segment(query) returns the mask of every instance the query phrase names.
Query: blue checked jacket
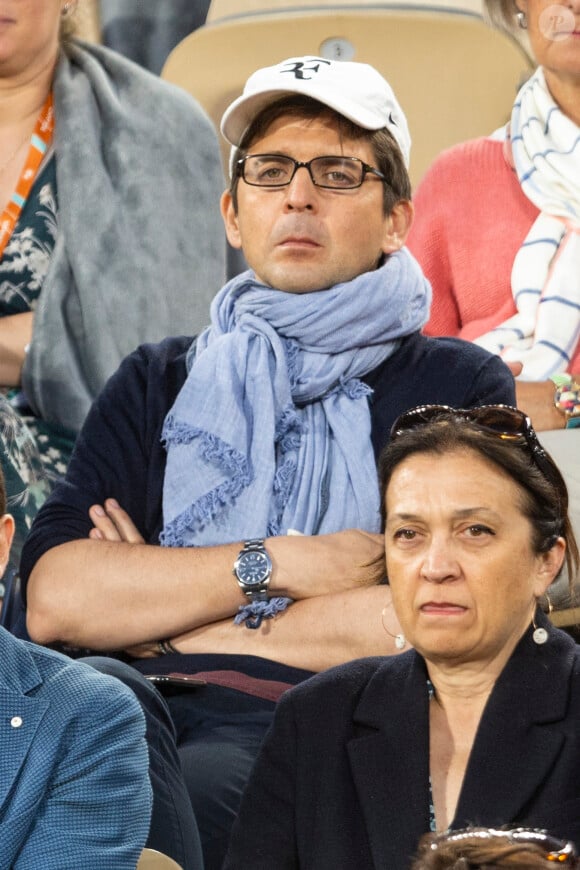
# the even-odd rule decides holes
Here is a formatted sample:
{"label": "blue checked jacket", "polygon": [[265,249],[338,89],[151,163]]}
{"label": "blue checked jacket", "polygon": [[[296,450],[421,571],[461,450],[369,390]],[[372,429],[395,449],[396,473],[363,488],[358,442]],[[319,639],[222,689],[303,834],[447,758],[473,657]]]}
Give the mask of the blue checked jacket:
{"label": "blue checked jacket", "polygon": [[0,628],[0,869],[7,870],[78,870],[82,867],[104,870],[134,870],[148,833],[151,803],[144,721],[137,700],[121,683],[52,651],[21,641]]}

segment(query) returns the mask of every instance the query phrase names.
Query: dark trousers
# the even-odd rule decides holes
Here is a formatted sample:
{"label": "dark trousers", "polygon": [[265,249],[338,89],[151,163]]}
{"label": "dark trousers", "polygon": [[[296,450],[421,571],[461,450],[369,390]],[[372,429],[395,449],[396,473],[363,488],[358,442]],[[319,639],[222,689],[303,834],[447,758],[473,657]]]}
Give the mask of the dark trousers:
{"label": "dark trousers", "polygon": [[100,671],[115,676],[134,691],[145,713],[150,759],[150,774],[153,791],[153,811],[148,846],[172,857],[186,870],[220,870],[226,853],[230,833],[250,771],[274,712],[274,703],[230,689],[211,685],[193,689],[164,689],[164,695],[130,665],[106,657],[92,657],[84,660]]}

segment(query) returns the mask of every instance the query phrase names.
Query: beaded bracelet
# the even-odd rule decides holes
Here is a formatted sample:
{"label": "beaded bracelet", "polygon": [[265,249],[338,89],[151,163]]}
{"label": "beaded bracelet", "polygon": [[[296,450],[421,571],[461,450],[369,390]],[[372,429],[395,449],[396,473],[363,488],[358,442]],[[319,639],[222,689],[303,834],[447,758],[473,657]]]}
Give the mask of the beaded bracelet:
{"label": "beaded bracelet", "polygon": [[569,373],[553,375],[551,379],[556,386],[554,401],[555,407],[564,414],[566,421],[566,428],[573,428],[580,427],[580,384],[577,383]]}
{"label": "beaded bracelet", "polygon": [[179,654],[179,650],[175,648],[169,639],[160,640],[157,644],[158,650],[161,655],[175,654]]}

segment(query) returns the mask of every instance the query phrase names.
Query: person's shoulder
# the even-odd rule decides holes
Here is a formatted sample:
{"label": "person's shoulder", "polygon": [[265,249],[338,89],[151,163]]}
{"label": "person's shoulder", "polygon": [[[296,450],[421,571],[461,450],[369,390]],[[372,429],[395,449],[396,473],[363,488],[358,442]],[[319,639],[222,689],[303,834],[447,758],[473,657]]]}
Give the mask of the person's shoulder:
{"label": "person's shoulder", "polygon": [[[34,662],[40,676],[48,691],[58,690],[59,693],[77,695],[80,690],[98,694],[110,688],[111,682],[109,678],[102,679],[103,675],[88,665],[73,659],[60,652],[23,640],[21,655],[28,654]],[[122,690],[125,688],[119,683]]]}
{"label": "person's shoulder", "polygon": [[174,336],[166,338],[159,342],[142,344],[124,358],[117,371],[109,381],[115,386],[119,379],[138,378],[147,381],[151,379],[163,379],[174,376],[177,371],[179,379],[185,377],[187,354],[194,340],[193,336]]}
{"label": "person's shoulder", "polygon": [[488,360],[492,355],[488,351],[476,344],[458,337],[446,336],[433,337],[421,334],[418,346],[419,351],[428,357],[432,355],[456,357],[459,356],[465,361],[473,360],[477,362]]}
{"label": "person's shoulder", "polygon": [[53,650],[46,649],[24,641],[42,679],[42,683],[35,692],[35,697],[46,702],[51,711],[50,718],[55,723],[60,723],[59,727],[83,731],[90,727],[108,730],[120,725],[126,732],[120,736],[120,742],[129,742],[135,737],[142,736],[144,729],[143,715],[138,701],[133,692],[119,680],[98,671],[86,663],[72,659]]}
{"label": "person's shoulder", "polygon": [[120,413],[124,416],[145,415],[147,425],[154,422],[151,417],[159,415],[163,418],[182,386],[187,376],[187,355],[194,339],[190,336],[169,337],[158,343],[146,343],[139,346],[131,353],[123,359],[117,370],[112,374],[92,406],[77,442],[82,443],[87,431],[93,431],[97,420],[104,416],[107,420],[114,414]]}
{"label": "person's shoulder", "polygon": [[395,418],[410,407],[423,404],[443,404],[455,407],[468,407],[485,404],[516,404],[513,376],[501,358],[470,342],[454,337],[429,337],[417,332],[404,339],[396,352],[365,378],[365,382],[373,389],[372,405],[373,411],[373,438],[376,450],[382,449]]}
{"label": "person's shoulder", "polygon": [[420,350],[424,372],[432,372],[432,384],[439,383],[442,376],[446,383],[453,385],[453,405],[459,402],[466,407],[476,404],[493,404],[498,403],[515,405],[515,390],[513,376],[502,359],[498,356],[472,342],[456,337],[430,337],[421,335]]}
{"label": "person's shoulder", "polygon": [[427,336],[421,333],[415,333],[403,342],[397,354],[392,357],[393,363],[409,366],[423,365],[428,369],[434,366],[444,366],[448,365],[458,369],[469,367],[478,368],[495,357],[490,352],[473,343],[457,337],[435,337]]}
{"label": "person's shoulder", "polygon": [[[504,687],[508,698],[513,698],[512,687],[515,681],[520,681],[526,696],[531,697],[536,693],[549,699],[548,708],[553,712],[560,706],[575,718],[576,723],[580,714],[580,645],[568,630],[558,627],[542,612],[536,619],[539,626],[546,629],[548,633],[546,642],[540,646],[534,641],[531,629],[524,637],[513,653],[511,660],[506,667],[506,677]],[[551,693],[555,696],[550,700]]]}
{"label": "person's shoulder", "polygon": [[2,658],[2,669],[0,680],[3,690],[25,694],[31,693],[37,700],[47,702],[60,717],[69,715],[72,711],[81,709],[85,713],[90,713],[95,703],[109,709],[118,705],[127,706],[127,711],[139,708],[132,692],[120,682],[104,675],[88,665],[74,660],[61,653],[15,637],[4,629],[0,629],[0,650]]}
{"label": "person's shoulder", "polygon": [[72,64],[82,68],[95,62],[107,73],[113,76],[120,75],[147,83],[155,88],[159,87],[166,88],[168,84],[145,68],[119,52],[102,44],[90,42],[74,37],[65,43],[60,60],[65,64]]}
{"label": "person's shoulder", "polygon": [[125,359],[128,360],[140,361],[144,364],[150,366],[165,366],[184,363],[188,352],[191,347],[194,340],[193,336],[173,336],[167,337],[158,342],[150,342],[141,344]]}
{"label": "person's shoulder", "polygon": [[503,144],[500,140],[489,137],[479,137],[458,143],[442,151],[434,160],[427,171],[427,175],[434,174],[454,174],[462,170],[470,170],[475,167],[479,174],[486,163],[490,161],[503,160]]}
{"label": "person's shoulder", "polygon": [[[429,337],[418,331],[403,339],[396,352],[387,359],[364,379],[375,391],[375,403],[382,397],[394,399],[395,394],[401,396],[415,395],[416,404],[424,401],[449,403],[452,397],[457,401],[461,395],[484,375],[495,380],[511,393],[512,375],[499,357],[471,342],[455,337]],[[507,395],[500,400],[507,401]]]}
{"label": "person's shoulder", "polygon": [[[557,637],[560,645],[562,649],[563,655],[571,661],[573,674],[577,685],[580,685],[580,644],[568,632],[563,629],[553,629],[552,630]],[[577,629],[577,625],[573,628]]]}
{"label": "person's shoulder", "polygon": [[205,119],[210,123],[205,112],[196,100],[182,88],[164,80],[118,52],[103,45],[88,42],[78,39],[72,39],[66,47],[61,62],[65,64],[71,63],[83,70],[90,76],[94,64],[98,65],[114,86],[119,86],[124,89],[128,88],[131,94],[137,91],[151,96],[152,100],[156,100],[156,120],[162,119],[164,115],[181,113],[185,111]]}
{"label": "person's shoulder", "polygon": [[[432,221],[443,211],[449,211],[455,220],[460,219],[461,206],[466,207],[481,190],[485,194],[485,186],[504,176],[507,166],[503,151],[503,142],[489,137],[482,137],[477,139],[467,140],[441,152],[430,165],[422,177],[413,196],[416,207],[416,222],[419,227],[426,220]],[[412,227],[410,238],[417,229]]]}

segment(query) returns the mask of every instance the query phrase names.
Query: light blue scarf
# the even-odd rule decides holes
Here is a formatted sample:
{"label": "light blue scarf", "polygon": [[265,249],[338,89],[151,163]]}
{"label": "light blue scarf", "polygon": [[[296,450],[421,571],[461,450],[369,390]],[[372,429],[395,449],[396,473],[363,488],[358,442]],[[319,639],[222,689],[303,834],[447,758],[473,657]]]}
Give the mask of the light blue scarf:
{"label": "light blue scarf", "polygon": [[235,277],[216,295],[211,308],[211,326],[200,335],[189,353],[189,373],[162,429],[168,452],[163,494],[164,526],[161,543],[173,547],[204,546],[284,534],[291,528],[307,535],[327,533],[354,527],[376,532],[380,528],[378,483],[372,445],[368,387],[359,380],[397,350],[400,338],[420,329],[428,318],[431,290],[416,261],[405,248],[389,257],[382,267],[326,290],[301,294],[285,293],[260,284],[251,271]]}

